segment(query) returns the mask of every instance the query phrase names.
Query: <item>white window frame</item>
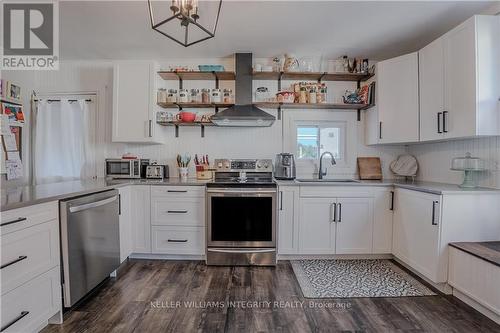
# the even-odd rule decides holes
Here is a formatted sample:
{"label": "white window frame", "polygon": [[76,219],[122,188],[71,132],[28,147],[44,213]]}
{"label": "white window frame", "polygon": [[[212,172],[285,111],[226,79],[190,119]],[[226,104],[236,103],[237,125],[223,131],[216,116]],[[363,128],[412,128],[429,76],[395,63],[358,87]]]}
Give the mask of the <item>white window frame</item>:
{"label": "white window frame", "polygon": [[[342,132],[340,140],[342,146],[340,150],[344,157],[334,166],[330,165],[328,161],[327,165],[328,171],[327,178],[341,178],[355,177],[357,170],[357,166],[356,162],[358,146],[357,132],[358,128],[355,112],[325,110],[286,110],[283,114],[283,151],[293,153],[295,156],[297,152],[297,127],[309,125],[323,127],[340,127]],[[297,178],[310,178],[318,176],[319,163],[319,159],[300,159],[296,158]]]}
{"label": "white window frame", "polygon": [[[335,158],[338,165],[345,165],[346,136],[346,122],[339,121],[335,122],[325,121],[317,122],[319,121],[297,121],[295,126],[298,131],[298,127],[304,127],[315,128],[319,130],[327,128],[339,128],[339,158]],[[317,160],[312,158],[299,158],[297,152],[297,148],[298,132],[295,139],[296,143],[296,147],[294,151],[297,160]],[[321,151],[320,144],[321,146],[321,141],[317,144],[319,144],[318,159],[321,155]],[[320,133],[317,134],[321,140]]]}

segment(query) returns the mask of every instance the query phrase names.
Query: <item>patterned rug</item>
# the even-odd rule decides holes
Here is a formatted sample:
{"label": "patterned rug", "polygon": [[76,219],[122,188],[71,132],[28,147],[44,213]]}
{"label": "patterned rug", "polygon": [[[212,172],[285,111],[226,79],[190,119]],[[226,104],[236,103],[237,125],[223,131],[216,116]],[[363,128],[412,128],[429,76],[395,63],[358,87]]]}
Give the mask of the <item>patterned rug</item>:
{"label": "patterned rug", "polygon": [[436,295],[435,293],[393,263],[389,260],[362,260],[338,259],[332,260],[317,259],[313,260],[304,260],[290,261],[305,298],[339,298],[362,297],[392,297]]}

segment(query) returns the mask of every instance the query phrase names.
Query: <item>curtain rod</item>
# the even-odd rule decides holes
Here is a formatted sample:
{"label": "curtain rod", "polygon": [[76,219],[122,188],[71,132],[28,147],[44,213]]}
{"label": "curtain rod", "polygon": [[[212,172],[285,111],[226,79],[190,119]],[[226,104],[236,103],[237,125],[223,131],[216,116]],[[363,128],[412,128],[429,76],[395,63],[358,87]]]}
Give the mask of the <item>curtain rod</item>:
{"label": "curtain rod", "polygon": [[[61,102],[61,99],[46,99],[47,102]],[[69,99],[66,101],[71,102],[76,102],[80,100],[75,99]],[[92,99],[86,99],[83,101],[88,102],[92,102]],[[38,102],[42,100],[46,100],[44,99],[35,99],[35,102]]]}

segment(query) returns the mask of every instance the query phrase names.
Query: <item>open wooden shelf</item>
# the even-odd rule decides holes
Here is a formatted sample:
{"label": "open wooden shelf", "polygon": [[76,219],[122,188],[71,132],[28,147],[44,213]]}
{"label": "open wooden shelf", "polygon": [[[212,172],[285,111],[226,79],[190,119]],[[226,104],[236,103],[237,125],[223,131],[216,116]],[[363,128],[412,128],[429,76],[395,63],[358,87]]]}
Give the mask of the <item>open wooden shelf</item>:
{"label": "open wooden shelf", "polygon": [[364,110],[374,106],[370,104],[341,104],[319,103],[289,103],[267,102],[262,102],[258,103],[254,103],[255,106],[265,108],[277,108],[279,107],[283,109],[335,109],[358,110]]}
{"label": "open wooden shelf", "polygon": [[367,80],[373,76],[373,74],[359,73],[337,73],[315,72],[259,72],[253,71],[253,79],[258,80],[293,80],[316,81],[341,81],[358,82],[362,82]]}
{"label": "open wooden shelf", "polygon": [[222,80],[235,80],[235,72],[230,72],[226,71],[222,72],[212,71],[207,72],[197,71],[175,72],[176,71],[159,71],[158,74],[165,80],[176,80],[180,79],[185,80],[211,80],[215,79]]}
{"label": "open wooden shelf", "polygon": [[229,103],[157,103],[157,105],[163,108],[211,108],[215,107],[224,108],[230,107],[235,105],[233,103],[227,104]]}
{"label": "open wooden shelf", "polygon": [[201,122],[197,121],[193,122],[171,121],[167,121],[169,122],[157,122],[157,124],[164,126],[188,126],[192,127],[199,126],[214,126],[216,125],[211,122]]}

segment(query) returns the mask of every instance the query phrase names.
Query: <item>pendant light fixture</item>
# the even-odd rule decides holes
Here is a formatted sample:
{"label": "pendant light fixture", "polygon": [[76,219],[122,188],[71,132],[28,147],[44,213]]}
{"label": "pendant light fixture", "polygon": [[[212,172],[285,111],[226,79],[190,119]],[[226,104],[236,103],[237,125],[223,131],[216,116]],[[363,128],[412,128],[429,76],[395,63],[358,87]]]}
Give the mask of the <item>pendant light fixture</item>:
{"label": "pendant light fixture", "polygon": [[148,0],[149,9],[152,29],[185,47],[187,47],[205,40],[215,37],[222,1],[223,0],[173,0],[169,1],[161,0]]}

